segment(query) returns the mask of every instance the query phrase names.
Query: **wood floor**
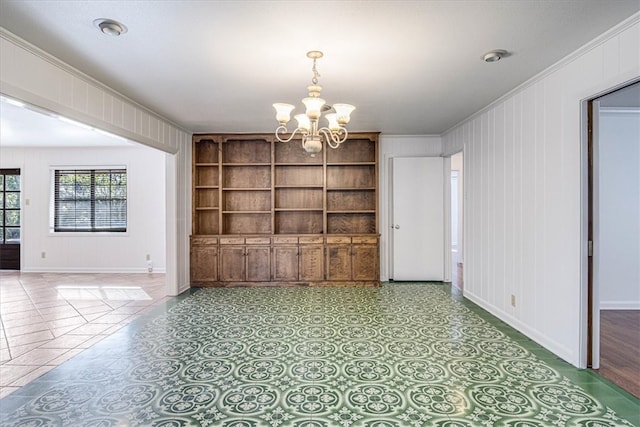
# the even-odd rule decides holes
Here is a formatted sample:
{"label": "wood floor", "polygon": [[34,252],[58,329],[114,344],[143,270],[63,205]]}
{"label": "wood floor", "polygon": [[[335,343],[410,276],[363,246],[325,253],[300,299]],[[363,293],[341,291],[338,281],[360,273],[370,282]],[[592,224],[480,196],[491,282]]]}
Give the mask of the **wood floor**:
{"label": "wood floor", "polygon": [[611,381],[640,399],[640,310],[602,310],[600,316],[601,331],[600,336],[600,369],[596,371],[603,377]]}

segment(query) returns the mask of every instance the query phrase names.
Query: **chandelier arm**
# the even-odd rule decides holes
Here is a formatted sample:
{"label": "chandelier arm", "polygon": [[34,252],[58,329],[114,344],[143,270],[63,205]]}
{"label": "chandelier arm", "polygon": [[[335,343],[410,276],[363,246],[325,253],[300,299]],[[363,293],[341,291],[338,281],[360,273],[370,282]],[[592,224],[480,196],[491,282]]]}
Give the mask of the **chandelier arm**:
{"label": "chandelier arm", "polygon": [[348,132],[345,126],[349,121],[349,115],[356,108],[348,104],[334,104],[335,113],[329,114],[325,116],[329,123],[328,127],[319,127],[319,119],[322,114],[322,106],[325,105],[325,100],[319,97],[322,88],[318,84],[319,73],[317,69],[317,59],[323,57],[323,53],[319,51],[309,51],[306,56],[313,60],[312,69],[312,85],[307,87],[309,96],[303,100],[307,110],[305,114],[298,114],[294,117],[298,122],[298,126],[293,132],[289,132],[286,126],[290,118],[290,114],[294,107],[293,105],[280,103],[272,104],[276,109],[276,120],[280,123],[275,133],[276,139],[281,142],[290,142],[298,132],[301,136],[303,149],[313,156],[322,150],[323,140],[330,148],[337,149],[348,138]]}
{"label": "chandelier arm", "polygon": [[339,147],[343,142],[345,142],[348,136],[348,130],[344,127],[340,127],[340,129],[336,131],[331,131],[328,127],[324,127],[319,129],[319,133],[322,133],[327,143],[330,147],[334,149]]}
{"label": "chandelier arm", "polygon": [[348,131],[346,127],[342,126],[341,126],[338,131],[334,132],[331,134],[336,136],[336,140],[340,141],[337,143],[340,144],[346,141],[348,136]]}
{"label": "chandelier arm", "polygon": [[276,130],[275,135],[279,142],[288,142],[292,140],[296,134],[297,133],[305,133],[300,130],[300,128],[296,128],[293,132],[291,132],[289,137],[287,138],[283,138],[279,135],[284,135],[288,133],[289,133],[289,131],[285,125],[280,125]]}

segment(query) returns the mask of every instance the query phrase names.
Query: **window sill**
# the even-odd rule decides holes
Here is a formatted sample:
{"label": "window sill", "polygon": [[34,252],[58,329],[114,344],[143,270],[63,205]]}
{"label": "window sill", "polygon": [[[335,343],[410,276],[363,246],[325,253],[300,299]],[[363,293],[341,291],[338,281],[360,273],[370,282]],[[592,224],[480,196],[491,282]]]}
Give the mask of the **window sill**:
{"label": "window sill", "polygon": [[48,233],[50,237],[95,237],[99,238],[100,237],[128,237],[129,234],[128,230],[127,232],[53,232],[51,231]]}

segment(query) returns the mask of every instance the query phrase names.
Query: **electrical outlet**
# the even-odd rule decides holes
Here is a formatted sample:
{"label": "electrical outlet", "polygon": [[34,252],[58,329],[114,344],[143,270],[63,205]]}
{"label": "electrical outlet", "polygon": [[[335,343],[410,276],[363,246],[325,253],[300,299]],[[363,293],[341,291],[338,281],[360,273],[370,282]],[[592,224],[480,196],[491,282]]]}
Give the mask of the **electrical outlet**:
{"label": "electrical outlet", "polygon": [[514,307],[516,307],[516,296],[513,294],[511,294],[511,305]]}
{"label": "electrical outlet", "polygon": [[44,252],[41,252],[41,258],[44,259],[46,258],[46,252],[42,251]]}

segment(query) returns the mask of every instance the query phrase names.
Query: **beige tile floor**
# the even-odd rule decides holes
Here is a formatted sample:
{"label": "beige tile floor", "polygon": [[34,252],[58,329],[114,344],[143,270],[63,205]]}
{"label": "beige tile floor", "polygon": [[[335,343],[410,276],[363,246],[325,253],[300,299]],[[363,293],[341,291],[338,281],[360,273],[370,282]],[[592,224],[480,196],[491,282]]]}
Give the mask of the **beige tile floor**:
{"label": "beige tile floor", "polygon": [[23,273],[5,270],[0,272],[0,399],[103,339],[166,300],[164,274],[72,274],[50,273]]}

